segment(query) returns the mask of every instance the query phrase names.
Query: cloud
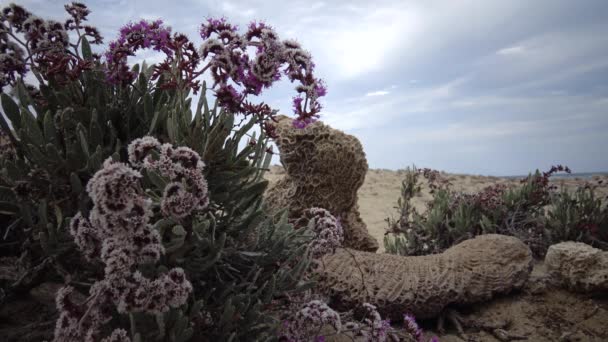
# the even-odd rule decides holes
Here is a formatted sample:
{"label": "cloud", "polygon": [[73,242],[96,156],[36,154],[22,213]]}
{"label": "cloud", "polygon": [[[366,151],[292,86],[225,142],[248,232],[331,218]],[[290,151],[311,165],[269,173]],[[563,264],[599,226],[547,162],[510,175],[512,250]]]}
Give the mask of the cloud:
{"label": "cloud", "polygon": [[499,55],[519,55],[524,54],[526,50],[525,49],[523,46],[514,46],[512,47],[504,48],[497,51],[496,53]]}
{"label": "cloud", "polygon": [[378,90],[380,91],[367,92],[365,96],[381,96],[389,94],[391,92],[383,90]]}

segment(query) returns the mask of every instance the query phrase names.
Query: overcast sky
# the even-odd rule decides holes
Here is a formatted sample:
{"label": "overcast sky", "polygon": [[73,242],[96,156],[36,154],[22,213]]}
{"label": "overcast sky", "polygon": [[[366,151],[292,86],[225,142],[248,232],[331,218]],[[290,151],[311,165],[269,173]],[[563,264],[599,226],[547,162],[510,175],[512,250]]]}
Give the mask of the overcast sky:
{"label": "overcast sky", "polygon": [[[547,169],[553,164],[566,164],[576,172],[608,171],[608,1],[514,1],[357,1],[236,1],[98,0],[85,2],[92,10],[89,23],[100,28],[106,43],[116,38],[119,27],[130,20],[161,18],[176,31],[184,33],[200,44],[201,40],[197,33],[199,25],[207,16],[223,16],[243,28],[252,20],[262,19],[275,28],[281,38],[295,38],[311,53],[317,66],[315,74],[328,84],[328,94],[323,100],[322,121],[356,136],[362,141],[371,168],[399,169],[414,164],[452,172],[499,175],[520,175],[536,168]],[[295,95],[292,84],[285,79],[261,98],[284,113],[291,115],[291,97]],[[39,16],[50,18],[64,18],[63,1],[29,0],[17,1]],[[148,53],[138,57],[154,60],[161,57]],[[10,1],[0,1],[4,7]]]}

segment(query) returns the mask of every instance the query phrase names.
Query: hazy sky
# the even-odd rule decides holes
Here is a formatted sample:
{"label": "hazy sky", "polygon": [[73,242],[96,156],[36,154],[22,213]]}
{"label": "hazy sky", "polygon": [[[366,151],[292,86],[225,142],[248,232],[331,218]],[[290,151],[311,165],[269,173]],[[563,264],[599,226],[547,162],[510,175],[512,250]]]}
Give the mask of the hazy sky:
{"label": "hazy sky", "polygon": [[[357,1],[203,1],[153,0],[137,1],[100,0],[84,2],[91,8],[90,23],[100,28],[106,43],[114,39],[120,26],[129,21],[161,18],[176,31],[183,32],[200,44],[201,40],[197,33],[199,25],[207,16],[223,16],[243,29],[250,20],[261,19],[274,27],[281,38],[296,38],[311,53],[317,66],[315,74],[328,84],[328,94],[323,100],[322,120],[359,138],[362,142],[371,168],[403,168],[414,163],[420,167],[430,167],[451,172],[502,175],[524,174],[536,168],[545,169],[556,163],[566,164],[576,172],[604,171],[608,169],[608,1],[513,1]],[[291,116],[291,97],[295,95],[292,84],[285,79],[261,98]],[[64,18],[63,1],[17,1],[41,17]],[[161,57],[147,53],[139,57],[157,61]],[[10,1],[0,1],[3,6]]]}

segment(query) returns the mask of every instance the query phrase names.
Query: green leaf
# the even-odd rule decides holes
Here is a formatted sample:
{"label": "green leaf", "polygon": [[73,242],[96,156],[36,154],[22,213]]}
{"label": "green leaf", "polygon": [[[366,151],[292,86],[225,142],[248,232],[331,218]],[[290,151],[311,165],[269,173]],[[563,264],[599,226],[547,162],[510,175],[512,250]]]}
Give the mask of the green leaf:
{"label": "green leaf", "polygon": [[92,147],[95,147],[103,145],[103,134],[101,126],[99,125],[97,111],[96,109],[93,109],[90,122],[89,129],[89,136],[90,140],[89,142]]}
{"label": "green leaf", "polygon": [[98,145],[96,150],[90,157],[88,161],[88,169],[93,173],[97,171],[102,168],[101,167],[103,162],[102,160],[102,156],[103,152],[101,146]]}
{"label": "green leaf", "polygon": [[186,235],[186,232],[183,226],[179,225],[173,226],[172,233],[178,236],[182,236]]}
{"label": "green leaf", "polygon": [[15,88],[17,96],[20,102],[21,106],[26,107],[32,104],[32,102],[29,94],[22,79],[19,79],[16,83]]}
{"label": "green leaf", "polygon": [[1,101],[4,112],[8,118],[11,122],[16,131],[21,127],[21,115],[19,107],[9,95],[2,93],[1,95]]}
{"label": "green leaf", "polygon": [[88,60],[92,59],[92,54],[91,47],[88,41],[85,36],[82,36],[81,39],[81,47],[83,58]]}
{"label": "green leaf", "polygon": [[41,200],[39,205],[38,208],[38,223],[40,230],[45,230],[47,226],[48,222],[47,211],[47,204],[45,199]]}
{"label": "green leaf", "polygon": [[150,170],[146,170],[145,173],[147,177],[150,181],[153,184],[159,189],[164,189],[167,183],[167,182],[161,175],[154,171]]}
{"label": "green leaf", "polygon": [[57,226],[60,228],[63,222],[63,215],[62,211],[60,207],[56,205],[54,205],[55,219],[56,217]]}
{"label": "green leaf", "polygon": [[46,145],[46,153],[48,158],[52,161],[57,164],[61,164],[60,165],[62,168],[64,166],[62,165],[65,161],[58,150],[56,145],[50,143]]}
{"label": "green leaf", "polygon": [[134,64],[131,70],[131,72],[132,72],[136,75],[138,75],[139,74],[140,66],[139,64]]}
{"label": "green leaf", "polygon": [[80,146],[86,157],[90,156],[87,139],[86,137],[85,128],[80,122],[77,127],[79,142],[80,142]]}
{"label": "green leaf", "polygon": [[38,146],[44,146],[45,144],[44,138],[37,121],[33,114],[25,107],[21,107],[22,118],[22,124],[27,136],[32,142]]}
{"label": "green leaf", "polygon": [[46,139],[47,143],[56,144],[58,141],[57,134],[55,126],[53,119],[53,117],[50,111],[47,111],[44,116],[43,123],[43,127],[45,139]]}
{"label": "green leaf", "polygon": [[156,128],[158,122],[160,113],[159,111],[156,111],[153,116],[148,133],[148,135],[151,135],[154,131]]}
{"label": "green leaf", "polygon": [[70,181],[71,189],[73,194],[78,195],[84,190],[82,183],[80,179],[77,175],[76,173],[72,172],[70,175]]}
{"label": "green leaf", "polygon": [[35,146],[31,144],[27,144],[27,149],[29,150],[30,154],[29,158],[31,158],[31,162],[32,161],[40,166],[46,166],[48,162],[48,160],[46,156]]}
{"label": "green leaf", "polygon": [[150,94],[147,92],[144,96],[144,112],[147,120],[151,120],[154,116],[155,115],[154,110],[154,105],[153,100]]}

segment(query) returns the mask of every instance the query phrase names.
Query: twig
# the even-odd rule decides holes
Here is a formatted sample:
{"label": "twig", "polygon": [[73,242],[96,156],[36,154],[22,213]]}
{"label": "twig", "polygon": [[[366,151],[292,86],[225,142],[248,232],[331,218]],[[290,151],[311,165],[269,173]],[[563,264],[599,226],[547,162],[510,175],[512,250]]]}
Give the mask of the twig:
{"label": "twig", "polygon": [[344,248],[344,250],[348,252],[351,256],[355,262],[355,263],[361,274],[361,281],[364,288],[369,299],[370,295],[370,294],[365,282],[365,276],[363,271],[362,270],[358,261],[354,255],[348,248]]}

